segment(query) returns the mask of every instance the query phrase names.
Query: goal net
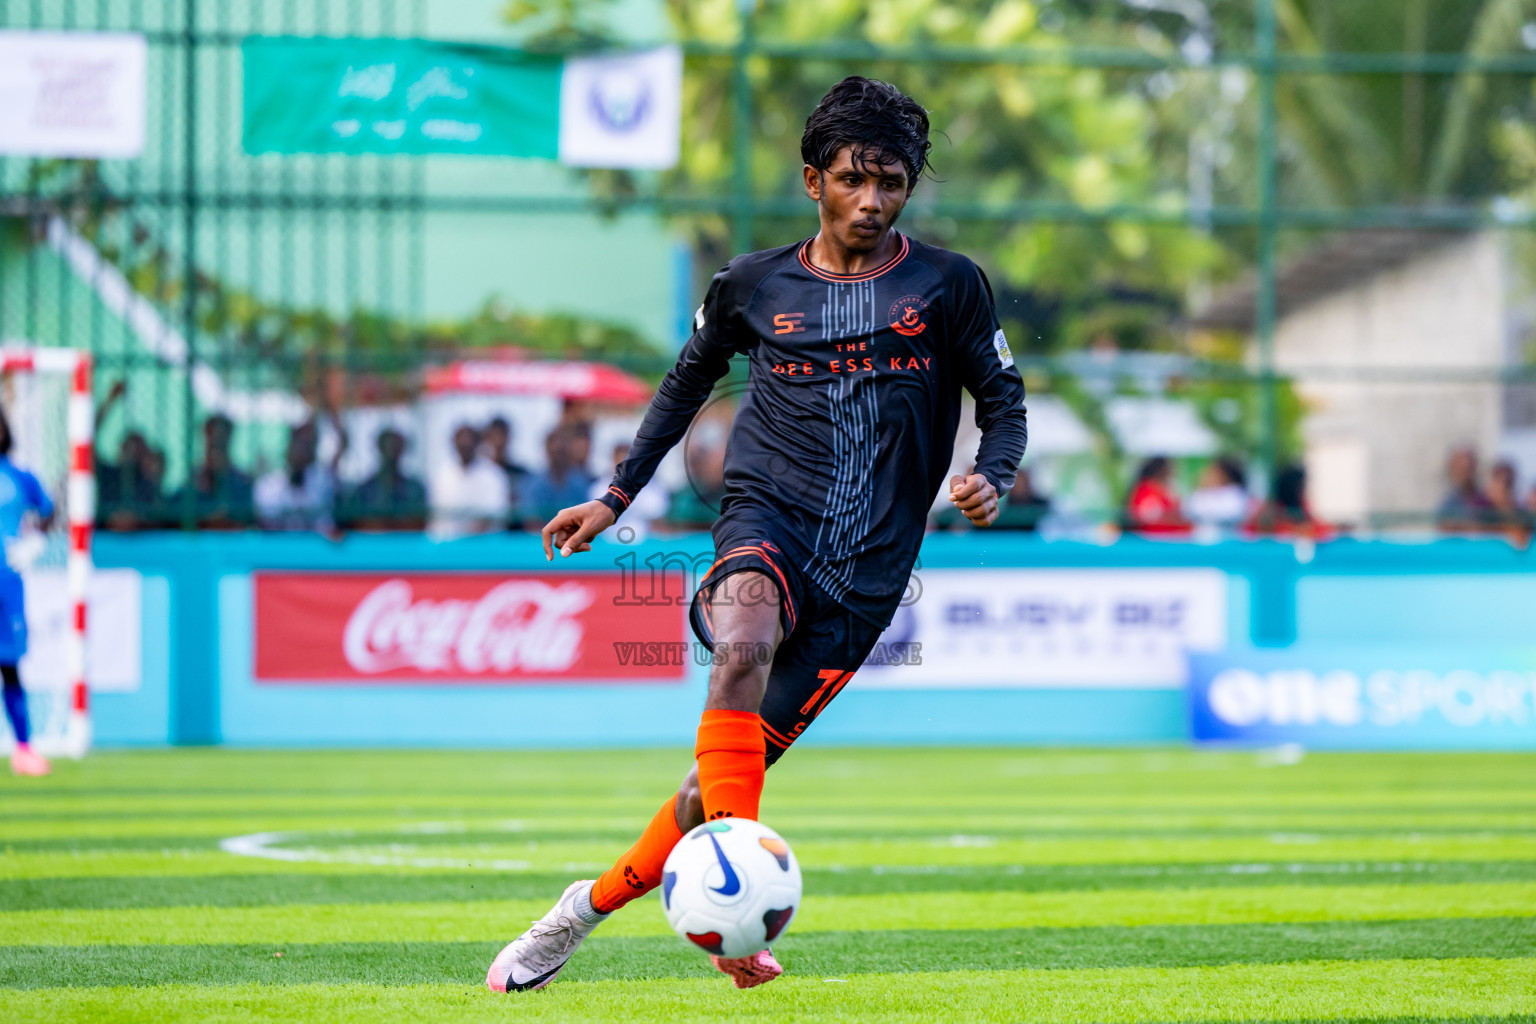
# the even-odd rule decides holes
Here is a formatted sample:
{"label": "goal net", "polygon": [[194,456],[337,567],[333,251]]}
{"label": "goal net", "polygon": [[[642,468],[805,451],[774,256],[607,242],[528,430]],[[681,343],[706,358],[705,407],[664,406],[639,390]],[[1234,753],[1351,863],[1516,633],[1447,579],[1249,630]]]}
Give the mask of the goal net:
{"label": "goal net", "polygon": [[[8,342],[0,346],[0,401],[12,430],[11,463],[35,475],[55,505],[54,521],[47,531],[30,515],[19,536],[6,542],[6,561],[21,575],[25,585],[28,652],[18,665],[28,704],[33,746],[45,755],[79,757],[89,749],[91,736],[86,669],[86,600],[91,571],[90,548],[94,516],[93,415],[90,355],[70,349],[31,347]],[[8,752],[15,742],[9,728],[0,726],[0,748]]]}

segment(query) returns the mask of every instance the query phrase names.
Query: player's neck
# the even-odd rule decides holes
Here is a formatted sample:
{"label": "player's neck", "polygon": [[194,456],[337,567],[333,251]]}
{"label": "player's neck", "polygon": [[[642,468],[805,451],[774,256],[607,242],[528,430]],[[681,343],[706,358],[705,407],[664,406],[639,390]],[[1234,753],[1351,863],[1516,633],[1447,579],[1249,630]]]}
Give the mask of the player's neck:
{"label": "player's neck", "polygon": [[900,246],[900,239],[894,228],[888,228],[872,250],[865,252],[854,251],[839,242],[823,228],[811,241],[807,254],[812,265],[826,272],[839,275],[856,275],[881,267],[895,256]]}

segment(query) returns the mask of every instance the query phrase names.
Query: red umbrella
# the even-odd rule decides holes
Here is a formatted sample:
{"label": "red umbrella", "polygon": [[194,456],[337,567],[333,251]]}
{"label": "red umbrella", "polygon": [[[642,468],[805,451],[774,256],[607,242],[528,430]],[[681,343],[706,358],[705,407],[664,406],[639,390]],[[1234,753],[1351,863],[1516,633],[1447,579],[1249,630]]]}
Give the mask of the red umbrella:
{"label": "red umbrella", "polygon": [[543,395],[613,404],[640,405],[650,401],[652,389],[640,379],[610,364],[572,361],[512,361],[467,360],[428,369],[424,384],[429,393],[463,392],[499,394]]}

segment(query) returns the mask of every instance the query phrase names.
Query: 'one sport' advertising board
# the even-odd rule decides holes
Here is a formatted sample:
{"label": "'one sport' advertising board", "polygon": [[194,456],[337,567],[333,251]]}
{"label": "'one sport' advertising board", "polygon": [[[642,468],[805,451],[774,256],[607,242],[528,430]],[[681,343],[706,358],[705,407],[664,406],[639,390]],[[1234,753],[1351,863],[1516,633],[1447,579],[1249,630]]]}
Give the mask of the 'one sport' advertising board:
{"label": "'one sport' advertising board", "polygon": [[[306,573],[262,572],[254,573],[254,674],[258,683],[467,683],[682,682],[690,670],[685,641],[685,603],[677,599],[639,601],[633,596],[633,582],[619,573]],[[665,589],[672,595],[683,593],[680,580]]]}
{"label": "'one sport' advertising board", "polygon": [[1536,650],[1505,651],[1476,648],[1340,648],[1300,646],[1289,648],[1198,654],[1191,657],[1190,711],[1193,739],[1257,744],[1298,743],[1309,747],[1347,749],[1415,749],[1536,748]]}

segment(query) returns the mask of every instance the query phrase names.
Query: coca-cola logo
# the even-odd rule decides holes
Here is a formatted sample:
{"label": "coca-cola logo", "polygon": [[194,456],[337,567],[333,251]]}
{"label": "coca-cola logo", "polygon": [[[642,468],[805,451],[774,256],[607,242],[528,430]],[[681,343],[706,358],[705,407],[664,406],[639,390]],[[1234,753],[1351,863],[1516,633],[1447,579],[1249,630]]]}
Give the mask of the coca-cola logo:
{"label": "coca-cola logo", "polygon": [[408,668],[431,673],[557,673],[569,670],[581,655],[584,629],[577,616],[594,602],[594,590],[575,581],[552,584],[537,580],[511,580],[497,585],[477,599],[417,599],[409,581],[395,577],[379,584],[356,605],[344,627],[343,645],[346,661],[357,673],[376,674]]}

